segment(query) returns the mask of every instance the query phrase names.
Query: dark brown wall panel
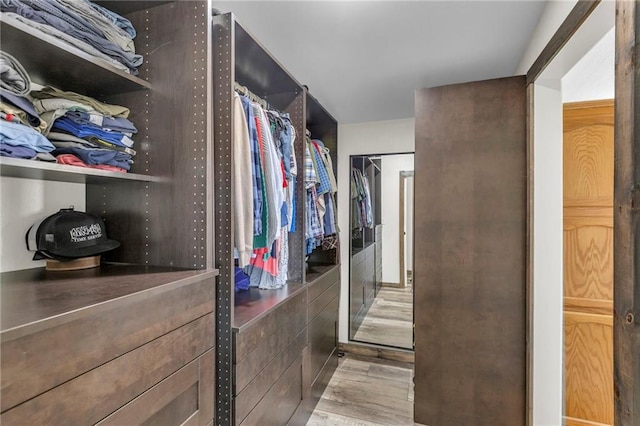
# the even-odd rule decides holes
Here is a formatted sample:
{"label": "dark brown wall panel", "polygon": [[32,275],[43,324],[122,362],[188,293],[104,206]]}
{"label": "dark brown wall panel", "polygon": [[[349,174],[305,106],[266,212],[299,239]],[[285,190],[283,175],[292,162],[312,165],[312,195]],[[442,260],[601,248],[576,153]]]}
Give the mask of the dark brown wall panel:
{"label": "dark brown wall panel", "polygon": [[637,2],[627,1],[618,1],[616,15],[615,139],[614,248],[614,366],[615,426],[634,426],[640,424],[640,315],[640,133],[638,126],[640,122],[640,69],[638,55],[638,41],[640,37],[640,9]]}
{"label": "dark brown wall panel", "polygon": [[418,90],[416,94],[415,249],[415,316],[416,324],[415,421],[432,426],[501,425],[525,424],[526,379],[525,347],[526,317],[526,128],[525,77],[502,79]]}

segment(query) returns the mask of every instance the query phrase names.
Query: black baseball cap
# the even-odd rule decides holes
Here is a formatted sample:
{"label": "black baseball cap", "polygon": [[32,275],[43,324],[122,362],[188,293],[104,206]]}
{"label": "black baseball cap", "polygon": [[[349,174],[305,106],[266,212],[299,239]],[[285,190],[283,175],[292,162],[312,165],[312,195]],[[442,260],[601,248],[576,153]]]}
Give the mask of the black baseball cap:
{"label": "black baseball cap", "polygon": [[107,238],[103,219],[99,217],[82,212],[76,211],[72,208],[63,209],[35,224],[27,232],[26,238],[28,250],[36,252],[33,260],[48,258],[60,260],[68,260],[98,255],[121,246],[119,242]]}

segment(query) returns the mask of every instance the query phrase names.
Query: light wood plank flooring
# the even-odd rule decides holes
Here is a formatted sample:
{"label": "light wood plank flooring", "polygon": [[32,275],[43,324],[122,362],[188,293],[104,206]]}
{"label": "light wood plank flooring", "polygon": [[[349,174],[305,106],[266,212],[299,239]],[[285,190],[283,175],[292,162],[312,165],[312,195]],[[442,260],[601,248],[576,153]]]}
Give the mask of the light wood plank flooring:
{"label": "light wood plank flooring", "polygon": [[332,426],[336,425],[363,426],[391,426],[413,425],[413,364],[358,356],[347,353],[339,362],[339,365],[308,422],[306,426]]}
{"label": "light wood plank flooring", "polygon": [[413,349],[413,296],[412,287],[398,288],[383,286],[374,301],[358,330],[354,336],[354,340],[362,342],[384,345],[408,349]]}

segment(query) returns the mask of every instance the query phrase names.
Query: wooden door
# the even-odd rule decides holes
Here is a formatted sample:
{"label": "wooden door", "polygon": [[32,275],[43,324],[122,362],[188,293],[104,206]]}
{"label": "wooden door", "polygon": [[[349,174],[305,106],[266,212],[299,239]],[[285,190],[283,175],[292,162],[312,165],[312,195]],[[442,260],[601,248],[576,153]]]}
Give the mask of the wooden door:
{"label": "wooden door", "polygon": [[415,193],[415,263],[415,422],[432,426],[507,425],[512,426],[524,425],[526,421],[526,253],[527,186],[525,77],[512,77],[420,90],[416,92]]}
{"label": "wooden door", "polygon": [[612,425],[614,409],[613,378],[613,254],[614,124],[613,100],[564,104],[563,124],[564,260],[564,310],[565,418],[566,426],[584,426]]}

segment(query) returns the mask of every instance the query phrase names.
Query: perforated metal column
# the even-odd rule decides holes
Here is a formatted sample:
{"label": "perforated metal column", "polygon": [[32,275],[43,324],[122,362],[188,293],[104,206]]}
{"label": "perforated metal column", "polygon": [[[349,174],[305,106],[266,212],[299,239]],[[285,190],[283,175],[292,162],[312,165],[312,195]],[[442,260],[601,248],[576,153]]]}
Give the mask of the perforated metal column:
{"label": "perforated metal column", "polygon": [[214,197],[215,221],[215,264],[219,271],[216,301],[217,326],[216,331],[216,425],[232,425],[234,421],[232,353],[232,335],[234,300],[233,281],[233,229],[232,200],[233,193],[232,180],[233,155],[231,139],[232,133],[232,109],[233,83],[235,79],[234,64],[234,28],[231,14],[213,17],[213,40],[214,50],[213,54],[214,128],[214,177],[215,193]]}
{"label": "perforated metal column", "polygon": [[305,272],[305,264],[304,260],[305,254],[305,195],[306,191],[304,187],[304,148],[306,121],[305,113],[306,109],[306,94],[303,92],[299,92],[287,110],[289,112],[292,124],[296,131],[296,138],[294,142],[294,149],[298,167],[298,173],[296,181],[295,195],[296,211],[296,232],[289,235],[289,281],[304,282]]}

